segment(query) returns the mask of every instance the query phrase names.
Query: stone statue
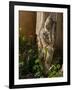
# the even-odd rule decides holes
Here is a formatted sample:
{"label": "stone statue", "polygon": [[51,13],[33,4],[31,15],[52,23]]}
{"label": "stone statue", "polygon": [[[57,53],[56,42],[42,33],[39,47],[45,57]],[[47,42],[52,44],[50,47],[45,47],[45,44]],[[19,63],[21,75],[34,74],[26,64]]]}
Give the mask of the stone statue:
{"label": "stone statue", "polygon": [[44,69],[45,73],[47,74],[51,64],[54,51],[54,47],[55,37],[53,36],[55,36],[54,32],[56,23],[55,25],[55,20],[54,22],[51,16],[48,16],[44,24],[44,27],[40,30],[39,34],[39,38],[38,42],[40,43],[40,49],[39,47],[40,51],[39,49],[40,54],[39,52],[39,57],[43,59],[41,59]]}

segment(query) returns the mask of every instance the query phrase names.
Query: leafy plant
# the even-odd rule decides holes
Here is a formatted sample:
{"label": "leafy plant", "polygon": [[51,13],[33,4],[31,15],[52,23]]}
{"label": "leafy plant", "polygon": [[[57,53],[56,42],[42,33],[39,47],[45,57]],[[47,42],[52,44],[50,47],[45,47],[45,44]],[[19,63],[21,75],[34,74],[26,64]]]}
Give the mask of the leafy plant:
{"label": "leafy plant", "polygon": [[[48,78],[55,77],[59,77],[63,76],[63,73],[60,71],[61,65],[60,63],[58,64],[59,63],[53,64],[52,65],[48,72],[47,76],[45,76],[44,71],[43,65],[41,61],[43,59],[43,55],[41,54],[40,53],[38,57],[38,48],[36,42],[37,41],[33,41],[29,39],[29,40],[24,36],[20,35],[19,38],[19,77],[20,79],[27,78],[35,78],[48,77]],[[46,48],[45,48],[45,52],[46,54],[48,49]],[[57,59],[56,60],[57,62]]]}
{"label": "leafy plant", "polygon": [[48,72],[48,76],[49,78],[54,77],[59,77],[63,76],[63,74],[60,70],[61,66],[60,64],[55,64],[54,66],[53,64],[51,68]]}

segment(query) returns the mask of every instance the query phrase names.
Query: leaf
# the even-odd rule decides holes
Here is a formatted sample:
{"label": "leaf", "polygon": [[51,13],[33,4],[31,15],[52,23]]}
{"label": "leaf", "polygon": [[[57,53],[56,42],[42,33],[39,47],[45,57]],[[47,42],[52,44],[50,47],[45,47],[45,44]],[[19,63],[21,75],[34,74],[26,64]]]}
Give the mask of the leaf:
{"label": "leaf", "polygon": [[57,67],[54,65],[53,69],[56,70],[57,70]]}
{"label": "leaf", "polygon": [[33,70],[37,70],[38,69],[38,65],[35,65],[33,68]]}
{"label": "leaf", "polygon": [[43,70],[43,66],[41,65],[39,65],[41,70]]}
{"label": "leaf", "polygon": [[36,72],[38,73],[35,73],[35,77],[40,77],[40,72]]}
{"label": "leaf", "polygon": [[59,65],[58,63],[57,68],[60,69],[60,64]]}
{"label": "leaf", "polygon": [[31,53],[32,51],[32,49],[31,49],[27,52]]}
{"label": "leaf", "polygon": [[46,56],[47,54],[48,50],[49,49],[45,47],[44,49],[45,51]]}
{"label": "leaf", "polygon": [[35,64],[39,63],[39,59],[36,59],[35,62]]}

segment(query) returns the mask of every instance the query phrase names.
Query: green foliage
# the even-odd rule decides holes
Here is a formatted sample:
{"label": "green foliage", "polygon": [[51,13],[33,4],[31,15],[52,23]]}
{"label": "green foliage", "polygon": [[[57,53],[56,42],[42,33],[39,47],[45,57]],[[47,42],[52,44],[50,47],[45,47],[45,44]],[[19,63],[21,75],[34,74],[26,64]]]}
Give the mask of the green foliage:
{"label": "green foliage", "polygon": [[54,77],[62,77],[63,75],[64,74],[60,71],[61,65],[59,64],[55,64],[54,66],[53,64],[51,68],[48,72],[48,76],[49,78]]}
{"label": "green foliage", "polygon": [[35,61],[35,65],[33,66],[34,76],[37,78],[43,77],[43,68],[41,64],[39,59],[36,59]]}
{"label": "green foliage", "polygon": [[[19,77],[20,79],[27,78],[38,78],[45,77],[43,64],[42,65],[41,60],[43,58],[40,59],[38,56],[38,49],[36,43],[36,41],[29,40],[25,37],[20,35],[19,38]],[[63,76],[63,74],[60,70],[61,66],[60,64],[53,64],[51,68],[48,72],[48,75],[46,77],[50,77],[48,78],[54,77],[58,77]],[[46,47],[45,50],[46,54],[48,50]],[[42,55],[39,57],[43,57],[43,55]]]}
{"label": "green foliage", "polygon": [[29,75],[27,74],[32,74],[30,73],[34,74],[33,66],[35,65],[35,60],[37,59],[38,55],[37,56],[38,51],[37,53],[38,48],[37,50],[37,46],[34,40],[33,42],[31,39],[31,41],[26,38],[25,37],[20,35],[19,40],[19,78],[23,78],[27,76]]}

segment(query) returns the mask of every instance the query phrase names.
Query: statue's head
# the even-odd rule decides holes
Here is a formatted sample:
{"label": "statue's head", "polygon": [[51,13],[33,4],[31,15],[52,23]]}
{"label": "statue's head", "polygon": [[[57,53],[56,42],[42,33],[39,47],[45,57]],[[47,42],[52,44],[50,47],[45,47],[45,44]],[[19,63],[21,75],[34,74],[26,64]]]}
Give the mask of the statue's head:
{"label": "statue's head", "polygon": [[54,21],[53,20],[51,16],[48,16],[45,22],[44,26],[47,30],[51,30],[53,26]]}

